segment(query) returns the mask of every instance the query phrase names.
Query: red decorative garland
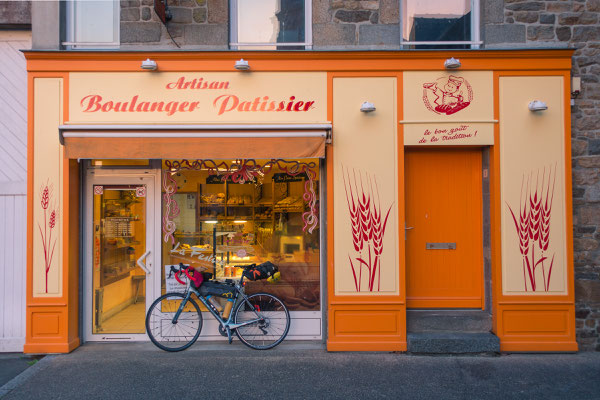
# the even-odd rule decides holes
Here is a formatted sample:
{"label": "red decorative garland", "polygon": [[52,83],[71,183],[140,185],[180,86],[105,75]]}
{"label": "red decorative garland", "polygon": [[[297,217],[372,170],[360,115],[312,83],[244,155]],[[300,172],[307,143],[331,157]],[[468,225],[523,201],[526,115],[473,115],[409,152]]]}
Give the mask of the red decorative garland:
{"label": "red decorative garland", "polygon": [[314,186],[317,175],[314,168],[318,167],[314,161],[309,163],[279,159],[271,159],[263,165],[258,164],[255,159],[240,159],[230,164],[225,161],[217,162],[213,160],[166,160],[165,165],[167,169],[163,174],[163,187],[165,191],[163,196],[165,203],[165,213],[163,219],[164,242],[170,240],[174,243],[173,234],[176,228],[173,219],[179,215],[179,207],[173,197],[177,190],[177,185],[172,175],[182,170],[196,170],[207,169],[208,173],[220,176],[223,183],[229,179],[236,183],[245,183],[260,180],[262,176],[268,173],[275,167],[291,176],[296,176],[304,172],[309,179],[305,182],[303,198],[309,206],[309,210],[301,214],[304,223],[303,230],[312,233],[318,225],[318,212],[316,192]]}

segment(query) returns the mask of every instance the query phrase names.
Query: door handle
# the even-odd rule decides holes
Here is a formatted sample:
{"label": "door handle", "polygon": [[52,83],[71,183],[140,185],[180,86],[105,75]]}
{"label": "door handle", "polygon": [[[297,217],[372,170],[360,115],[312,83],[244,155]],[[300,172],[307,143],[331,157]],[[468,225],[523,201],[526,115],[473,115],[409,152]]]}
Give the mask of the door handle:
{"label": "door handle", "polygon": [[414,229],[414,227],[407,227],[405,222],[405,240],[407,240],[407,233],[406,231]]}
{"label": "door handle", "polygon": [[146,272],[146,274],[151,274],[151,271],[142,260],[144,260],[151,252],[151,250],[147,250],[138,260],[137,258],[136,264]]}

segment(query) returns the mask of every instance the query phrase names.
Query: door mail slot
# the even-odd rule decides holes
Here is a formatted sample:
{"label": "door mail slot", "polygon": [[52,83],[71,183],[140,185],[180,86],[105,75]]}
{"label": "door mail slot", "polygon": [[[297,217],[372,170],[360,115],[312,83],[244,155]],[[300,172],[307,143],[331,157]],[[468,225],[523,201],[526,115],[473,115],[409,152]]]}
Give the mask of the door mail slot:
{"label": "door mail slot", "polygon": [[427,242],[426,245],[426,249],[430,250],[443,249],[450,249],[455,250],[456,248],[456,243],[454,242],[443,243],[441,242]]}

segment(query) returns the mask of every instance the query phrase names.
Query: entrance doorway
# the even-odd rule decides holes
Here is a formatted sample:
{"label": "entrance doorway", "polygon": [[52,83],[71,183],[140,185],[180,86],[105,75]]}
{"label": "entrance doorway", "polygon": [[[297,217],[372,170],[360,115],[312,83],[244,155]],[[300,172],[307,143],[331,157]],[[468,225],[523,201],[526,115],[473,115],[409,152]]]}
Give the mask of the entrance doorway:
{"label": "entrance doorway", "polygon": [[410,149],[405,152],[406,237],[406,267],[407,307],[412,308],[484,308],[484,298],[482,216],[482,180],[481,173],[482,153],[480,149]]}
{"label": "entrance doorway", "polygon": [[85,205],[84,268],[85,289],[84,302],[84,333],[86,341],[131,340],[146,340],[145,327],[145,317],[147,309],[159,291],[160,278],[156,272],[156,245],[155,210],[159,210],[155,203],[156,198],[155,193],[157,174],[152,171],[145,172],[117,171],[103,171],[98,169],[87,171],[84,198]]}

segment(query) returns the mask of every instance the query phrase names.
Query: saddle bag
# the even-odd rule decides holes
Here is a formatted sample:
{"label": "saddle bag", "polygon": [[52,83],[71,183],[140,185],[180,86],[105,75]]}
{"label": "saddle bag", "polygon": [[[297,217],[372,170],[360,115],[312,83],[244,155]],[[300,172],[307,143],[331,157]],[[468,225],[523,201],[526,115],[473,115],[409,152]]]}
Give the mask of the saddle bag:
{"label": "saddle bag", "polygon": [[267,262],[258,265],[254,265],[254,266],[245,270],[242,274],[249,280],[254,281],[258,280],[267,279],[273,276],[278,271],[278,267],[272,263],[267,261]]}

